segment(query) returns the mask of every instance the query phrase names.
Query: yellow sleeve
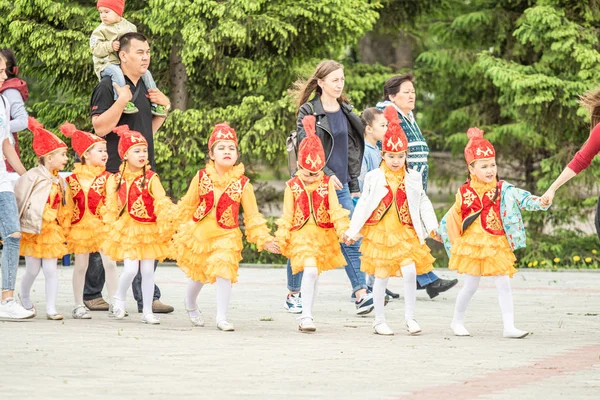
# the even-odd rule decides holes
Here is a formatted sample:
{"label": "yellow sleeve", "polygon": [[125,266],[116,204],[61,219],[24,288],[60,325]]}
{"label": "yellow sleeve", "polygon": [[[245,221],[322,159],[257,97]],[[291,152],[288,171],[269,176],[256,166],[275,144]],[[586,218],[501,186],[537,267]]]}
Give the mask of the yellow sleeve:
{"label": "yellow sleeve", "polygon": [[167,195],[161,183],[158,175],[154,175],[150,181],[149,191],[154,199],[154,207],[157,218],[158,231],[161,236],[170,238],[174,234],[174,230],[175,225],[172,223],[175,206]]}
{"label": "yellow sleeve", "polygon": [[59,206],[57,218],[60,226],[65,230],[66,234],[70,228],[74,209],[74,203],[70,186],[68,183],[64,182],[65,192],[64,194],[65,198],[65,203],[63,206],[62,201]]}
{"label": "yellow sleeve", "polygon": [[189,187],[185,195],[181,198],[177,204],[176,215],[174,219],[174,223],[177,228],[182,224],[192,219],[192,217],[197,208],[199,204],[199,193],[198,189],[199,185],[199,175],[197,172],[194,177],[190,183]]}
{"label": "yellow sleeve", "polygon": [[262,251],[265,244],[274,240],[273,236],[271,236],[269,227],[268,227],[266,219],[259,212],[253,188],[253,186],[248,182],[243,190],[241,202],[244,214],[245,232],[248,242],[256,244],[258,251]]}
{"label": "yellow sleeve", "polygon": [[329,212],[330,218],[334,225],[337,236],[341,238],[343,234],[349,229],[350,223],[350,219],[349,217],[350,211],[343,208],[339,202],[333,183],[333,180],[330,179],[329,182],[328,194],[329,206]]}
{"label": "yellow sleeve", "polygon": [[293,193],[287,184],[284,192],[283,211],[282,215],[276,222],[278,228],[275,233],[275,237],[283,255],[288,256],[290,236],[290,230],[292,226],[294,207]]}
{"label": "yellow sleeve", "polygon": [[[118,183],[116,182],[115,175],[111,175],[107,180],[106,187],[106,201],[105,205],[101,208],[101,214],[104,222],[108,224],[115,222],[118,218],[119,209],[118,208],[118,202],[116,189]],[[127,184],[123,180],[123,184]]]}
{"label": "yellow sleeve", "polygon": [[456,195],[456,200],[453,206],[448,212],[446,216],[446,227],[449,241],[452,245],[456,239],[462,235],[462,222],[461,209],[462,199],[459,191]]}

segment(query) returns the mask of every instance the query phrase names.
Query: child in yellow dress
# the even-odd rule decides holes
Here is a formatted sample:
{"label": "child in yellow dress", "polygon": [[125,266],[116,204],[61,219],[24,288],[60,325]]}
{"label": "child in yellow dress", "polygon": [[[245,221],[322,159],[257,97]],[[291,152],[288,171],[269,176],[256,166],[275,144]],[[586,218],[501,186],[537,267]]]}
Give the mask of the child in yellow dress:
{"label": "child in yellow dress", "polygon": [[548,209],[541,206],[540,198],[497,179],[496,153],[492,144],[483,137],[483,132],[477,128],[470,128],[467,133],[469,140],[464,152],[470,175],[468,181],[459,188],[454,205],[443,218],[439,230],[450,257],[449,269],[465,274],[464,285],[457,297],[451,328],[456,336],[471,336],[464,326],[464,317],[468,304],[478,287],[481,276],[494,276],[504,327],[503,336],[509,338],[524,338],[529,332],[517,329],[514,324],[514,310],[510,283],[510,279],[517,271],[514,267],[516,259],[512,250],[525,247],[525,232],[520,210],[525,209],[532,211]]}
{"label": "child in yellow dress", "polygon": [[174,223],[178,231],[173,238],[172,254],[179,266],[189,279],[184,304],[192,325],[196,327],[204,326],[204,321],[196,303],[199,293],[205,283],[216,283],[217,310],[216,320],[217,328],[222,331],[233,331],[235,326],[227,321],[227,312],[233,283],[237,282],[239,263],[243,246],[239,222],[240,205],[243,209],[246,235],[248,241],[256,244],[259,251],[264,249],[278,254],[278,249],[263,216],[259,213],[252,185],[244,174],[244,164],[237,164],[239,153],[236,133],[226,122],[215,126],[208,143],[210,162],[194,176],[186,194],[178,203],[177,216]]}
{"label": "child in yellow dress", "polygon": [[115,127],[114,132],[120,136],[118,152],[123,162],[118,172],[108,178],[106,186],[106,212],[103,218],[108,225],[106,239],[101,246],[102,251],[113,260],[124,262],[124,270],[120,277],[117,292],[114,298],[113,315],[117,320],[125,317],[125,303],[127,290],[131,285],[137,273],[141,270],[142,280],[143,312],[141,322],[151,324],[159,324],[160,320],[152,313],[152,305],[154,289],[154,278],[155,260],[162,261],[167,257],[171,232],[167,216],[172,212],[173,205],[162,186],[158,175],[149,169],[148,160],[148,142],[139,132],[129,130],[127,125]]}
{"label": "child in yellow dress", "polygon": [[389,125],[382,141],[382,162],[379,168],[369,172],[365,177],[363,191],[352,218],[350,226],[344,237],[347,243],[359,239],[361,232],[364,237],[360,250],[362,254],[361,265],[362,271],[375,276],[373,295],[376,315],[373,327],[375,334],[393,335],[391,328],[387,325],[384,313],[384,304],[386,287],[390,276],[400,276],[404,278],[405,319],[407,331],[413,335],[421,332],[421,328],[413,317],[416,301],[416,275],[432,272],[435,259],[431,256],[429,247],[425,243],[425,239],[430,236],[437,239],[436,231],[438,224],[434,209],[423,188],[421,173],[407,168],[406,159],[408,148],[408,140],[400,125],[397,112],[391,105],[383,111]]}
{"label": "child in yellow dress", "polygon": [[28,127],[34,134],[33,149],[40,163],[19,178],[15,187],[15,193],[19,210],[22,235],[20,253],[25,258],[26,264],[25,273],[22,278],[20,295],[23,307],[36,313],[30,294],[32,286],[41,269],[43,269],[45,281],[47,320],[62,320],[63,316],[56,311],[56,300],[58,292],[58,282],[57,259],[63,257],[68,251],[66,245],[65,232],[70,226],[72,209],[72,200],[69,188],[64,179],[57,174],[67,165],[67,145],[53,133],[44,129],[42,124],[29,116]]}
{"label": "child in yellow dress", "polygon": [[[86,274],[90,253],[98,252],[104,238],[105,225],[102,219],[101,211],[105,204],[107,179],[111,174],[104,169],[108,158],[107,148],[105,140],[91,133],[79,130],[72,124],[66,122],[60,128],[61,132],[66,136],[71,138],[72,147],[81,159],[81,163],[75,163],[72,175],[68,176],[66,180],[69,185],[74,205],[70,231],[67,240],[67,246],[70,254],[75,254],[75,258],[72,282],[75,304],[72,314],[73,319],[92,319],[83,302],[83,294]],[[100,251],[105,272],[108,297],[111,302],[116,292],[118,278],[116,263]]]}
{"label": "child in yellow dress", "polygon": [[349,211],[344,209],[339,203],[333,181],[322,172],[326,159],[322,144],[315,131],[315,117],[309,114],[301,120],[307,136],[300,144],[298,152],[298,170],[295,176],[286,183],[283,212],[282,217],[277,221],[278,229],[275,235],[282,252],[290,261],[293,275],[303,271],[301,290],[303,302],[302,313],[299,319],[299,331],[304,332],[314,332],[316,327],[313,321],[312,309],[317,292],[318,279],[321,272],[332,269],[342,267],[347,264],[340,248],[340,237],[349,225]]}

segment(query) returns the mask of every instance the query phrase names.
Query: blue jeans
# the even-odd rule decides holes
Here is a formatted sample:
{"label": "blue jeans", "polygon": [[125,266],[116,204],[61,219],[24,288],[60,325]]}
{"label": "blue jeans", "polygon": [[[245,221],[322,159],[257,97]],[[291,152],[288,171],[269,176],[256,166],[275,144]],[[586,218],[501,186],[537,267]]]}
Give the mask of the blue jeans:
{"label": "blue jeans", "polygon": [[[101,77],[109,76],[111,78],[112,82],[116,84],[120,87],[122,87],[126,85],[125,77],[119,65],[112,64],[108,66],[100,73]],[[142,77],[142,79],[147,89],[156,89],[157,87],[155,82],[149,70],[147,70]],[[118,96],[116,91],[114,91],[114,100],[117,100]]]}
{"label": "blue jeans", "polygon": [[425,274],[419,275],[417,275],[417,281],[420,286],[424,287],[438,280],[439,278],[434,272],[430,272]]}
{"label": "blue jeans", "polygon": [[[360,240],[351,245],[341,244],[341,250],[347,264],[345,268],[346,273],[350,281],[352,288],[352,294],[361,289],[366,289],[367,287],[364,273],[360,271],[360,258],[361,254],[359,250],[361,242]],[[343,208],[349,210],[351,218],[354,210],[354,204],[347,184],[345,184],[342,189],[336,191],[339,202]],[[287,266],[287,272],[288,290],[295,292],[300,291],[302,276],[301,272],[293,276],[289,260]]]}
{"label": "blue jeans", "polygon": [[19,261],[20,241],[20,237],[9,236],[15,233],[20,233],[19,213],[14,193],[9,191],[0,192],[0,233],[4,241],[1,260],[2,282],[2,290],[14,290],[16,281],[17,271]]}

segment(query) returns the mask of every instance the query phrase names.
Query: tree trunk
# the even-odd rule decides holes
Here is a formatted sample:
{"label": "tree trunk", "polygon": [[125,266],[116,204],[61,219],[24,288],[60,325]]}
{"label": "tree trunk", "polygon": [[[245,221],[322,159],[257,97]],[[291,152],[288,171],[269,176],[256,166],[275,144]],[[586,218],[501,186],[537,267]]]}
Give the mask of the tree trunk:
{"label": "tree trunk", "polygon": [[377,33],[372,31],[366,34],[359,43],[359,58],[361,62],[369,64],[379,63],[397,70],[406,69],[413,69],[414,53],[414,44],[413,39],[408,36],[405,31],[400,31],[393,35]]}
{"label": "tree trunk", "polygon": [[170,56],[170,73],[171,101],[173,109],[186,110],[188,105],[188,91],[186,85],[188,77],[185,66],[182,62],[180,54],[180,48],[178,44],[173,44]]}

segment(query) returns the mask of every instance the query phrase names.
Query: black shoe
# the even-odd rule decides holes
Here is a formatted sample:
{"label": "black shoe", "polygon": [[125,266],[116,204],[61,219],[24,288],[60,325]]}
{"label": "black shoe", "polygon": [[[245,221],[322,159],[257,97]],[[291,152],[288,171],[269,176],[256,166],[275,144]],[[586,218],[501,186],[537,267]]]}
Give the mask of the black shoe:
{"label": "black shoe", "polygon": [[455,286],[458,282],[458,279],[449,280],[441,279],[441,278],[426,286],[426,291],[431,300],[439,295],[439,294],[448,290]]}
{"label": "black shoe", "polygon": [[427,285],[425,286],[421,286],[419,282],[417,280],[417,290],[422,290],[426,289]]}
{"label": "black shoe", "polygon": [[386,295],[393,299],[397,299],[401,296],[398,294],[393,292],[388,289],[386,289]]}

